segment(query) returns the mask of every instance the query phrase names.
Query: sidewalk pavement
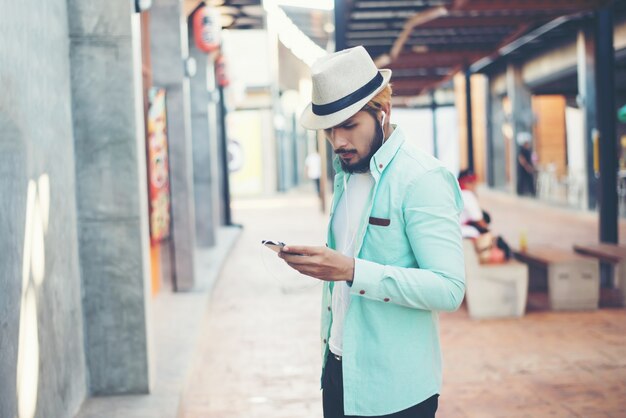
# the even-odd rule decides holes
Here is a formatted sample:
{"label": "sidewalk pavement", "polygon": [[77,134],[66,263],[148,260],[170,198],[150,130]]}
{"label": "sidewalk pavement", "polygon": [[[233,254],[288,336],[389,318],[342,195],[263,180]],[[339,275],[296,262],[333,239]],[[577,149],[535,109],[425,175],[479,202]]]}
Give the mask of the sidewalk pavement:
{"label": "sidewalk pavement", "polygon": [[[234,220],[244,225],[244,229],[215,286],[205,315],[202,333],[181,401],[179,418],[321,418],[319,319],[321,283],[293,272],[259,243],[264,239],[275,239],[290,243],[324,245],[327,218],[319,212],[317,203],[312,196],[294,194],[275,198],[236,201],[233,205]],[[470,321],[463,305],[457,312],[439,314],[444,361],[444,384],[440,399],[439,418],[542,417],[577,417],[594,418],[623,417],[626,410],[626,309],[603,309],[591,312],[557,312],[531,310],[522,319]],[[514,244],[518,226],[529,225],[529,243],[546,240],[566,247],[571,241],[594,238],[594,216],[551,208],[494,194],[484,193],[481,200],[488,203],[496,226],[504,228],[508,225],[507,236]]]}
{"label": "sidewalk pavement", "polygon": [[239,200],[232,204],[234,222],[244,224],[243,232],[225,265],[212,293],[199,346],[181,403],[180,417],[237,418],[315,418],[321,417],[321,393],[319,389],[319,377],[321,357],[319,339],[319,313],[322,282],[295,273],[272,252],[260,244],[262,240],[269,239],[298,244],[324,245],[326,217],[319,211],[317,201],[310,195],[296,194],[261,200]]}
{"label": "sidewalk pavement", "polygon": [[222,227],[217,230],[218,245],[209,249],[197,249],[196,255],[198,280],[195,290],[188,292],[174,293],[165,286],[152,300],[149,307],[152,363],[151,374],[151,394],[89,397],[82,404],[76,418],[170,418],[176,416],[181,394],[200,333],[210,291],[214,282],[217,278],[227,254],[241,232],[237,227]]}

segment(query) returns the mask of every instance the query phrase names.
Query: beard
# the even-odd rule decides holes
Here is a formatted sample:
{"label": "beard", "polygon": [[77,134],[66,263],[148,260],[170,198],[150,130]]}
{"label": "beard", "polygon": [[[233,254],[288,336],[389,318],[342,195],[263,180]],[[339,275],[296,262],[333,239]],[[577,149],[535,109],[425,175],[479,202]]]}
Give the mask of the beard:
{"label": "beard", "polygon": [[[369,150],[366,156],[351,164],[346,163],[344,160],[340,159],[341,166],[343,171],[351,174],[368,172],[370,168],[370,160],[382,145],[383,139],[383,134],[381,126],[378,120],[375,121],[376,126],[374,135],[370,142]],[[340,154],[350,152],[355,152],[355,150],[341,150],[335,153]]]}

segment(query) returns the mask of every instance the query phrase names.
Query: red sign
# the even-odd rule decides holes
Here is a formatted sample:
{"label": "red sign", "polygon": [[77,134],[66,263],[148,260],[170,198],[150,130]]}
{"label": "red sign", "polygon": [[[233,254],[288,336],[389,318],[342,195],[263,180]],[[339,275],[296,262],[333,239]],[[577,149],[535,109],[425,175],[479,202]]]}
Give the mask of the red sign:
{"label": "red sign", "polygon": [[170,193],[168,147],[166,119],[165,89],[152,87],[149,92],[149,107],[147,121],[147,148],[148,166],[150,233],[152,242],[157,243],[169,237],[170,233]]}
{"label": "red sign", "polygon": [[216,9],[211,9],[206,6],[202,6],[195,11],[193,17],[193,28],[195,44],[201,51],[209,53],[219,49],[220,45],[220,30],[221,32],[220,15]]}
{"label": "red sign", "polygon": [[226,74],[225,61],[224,57],[220,54],[217,58],[215,62],[215,67],[216,79],[219,86],[223,87],[227,87],[230,83],[228,78]]}

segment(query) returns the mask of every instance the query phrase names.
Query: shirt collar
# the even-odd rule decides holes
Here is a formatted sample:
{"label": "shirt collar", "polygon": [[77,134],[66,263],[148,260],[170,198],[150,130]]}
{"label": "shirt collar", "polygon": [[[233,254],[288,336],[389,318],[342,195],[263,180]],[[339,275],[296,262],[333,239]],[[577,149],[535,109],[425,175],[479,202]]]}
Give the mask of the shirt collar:
{"label": "shirt collar", "polygon": [[[384,143],[373,156],[370,162],[370,171],[373,175],[376,172],[381,174],[390,163],[405,140],[404,135],[400,127],[393,123],[394,130]],[[336,155],[333,160],[333,166],[336,173],[343,173],[340,160],[338,155]]]}

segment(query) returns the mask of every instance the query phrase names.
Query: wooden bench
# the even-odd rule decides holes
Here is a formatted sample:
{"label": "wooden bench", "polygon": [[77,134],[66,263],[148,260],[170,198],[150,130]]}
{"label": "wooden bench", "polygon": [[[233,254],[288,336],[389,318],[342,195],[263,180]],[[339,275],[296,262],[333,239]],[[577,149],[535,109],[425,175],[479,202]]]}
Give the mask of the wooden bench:
{"label": "wooden bench", "polygon": [[626,306],[626,245],[603,243],[588,243],[584,244],[575,244],[573,247],[576,252],[583,255],[595,258],[601,262],[612,264],[614,268],[613,285],[614,288],[619,288],[620,292],[619,297],[621,306]]}
{"label": "wooden bench", "polygon": [[543,246],[521,251],[514,251],[515,258],[529,266],[529,284],[531,289],[547,289],[551,310],[578,310],[597,309],[600,295],[598,262],[591,258],[578,255],[574,252],[548,246]]}

